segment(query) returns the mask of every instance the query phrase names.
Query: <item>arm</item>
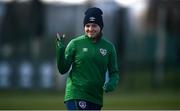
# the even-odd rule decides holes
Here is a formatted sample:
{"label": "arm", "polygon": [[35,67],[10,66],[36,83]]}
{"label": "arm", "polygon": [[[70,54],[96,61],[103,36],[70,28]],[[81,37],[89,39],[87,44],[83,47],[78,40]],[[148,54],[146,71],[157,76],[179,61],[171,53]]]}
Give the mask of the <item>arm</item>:
{"label": "arm", "polygon": [[119,72],[118,68],[117,57],[116,51],[114,47],[113,45],[111,53],[109,57],[108,72],[109,70],[109,81],[105,84],[103,88],[104,88],[105,92],[110,92],[114,90],[115,90],[116,86],[117,87],[119,80],[119,76],[118,72]]}
{"label": "arm", "polygon": [[65,74],[69,70],[73,60],[74,48],[74,43],[72,42],[70,42],[67,46],[66,48],[64,41],[64,36],[63,38],[61,37],[60,39],[59,34],[57,34],[58,40],[57,38],[56,45],[56,55],[57,65],[58,69],[61,74]]}

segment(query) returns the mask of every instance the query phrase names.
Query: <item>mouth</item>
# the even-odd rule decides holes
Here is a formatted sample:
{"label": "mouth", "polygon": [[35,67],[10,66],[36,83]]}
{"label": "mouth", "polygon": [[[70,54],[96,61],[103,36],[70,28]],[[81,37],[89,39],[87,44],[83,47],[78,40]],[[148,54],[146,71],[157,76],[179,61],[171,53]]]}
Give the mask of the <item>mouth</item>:
{"label": "mouth", "polygon": [[94,33],[88,33],[88,35],[94,35]]}
{"label": "mouth", "polygon": [[88,35],[94,35],[96,33],[92,32],[88,32]]}

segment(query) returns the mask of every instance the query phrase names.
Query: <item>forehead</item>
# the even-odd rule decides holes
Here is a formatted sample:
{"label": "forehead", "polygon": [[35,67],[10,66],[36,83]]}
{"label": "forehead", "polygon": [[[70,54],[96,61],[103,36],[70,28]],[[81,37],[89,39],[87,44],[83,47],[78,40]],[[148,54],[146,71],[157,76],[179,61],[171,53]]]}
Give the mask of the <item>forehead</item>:
{"label": "forehead", "polygon": [[85,25],[97,25],[99,24],[93,23],[88,23]]}

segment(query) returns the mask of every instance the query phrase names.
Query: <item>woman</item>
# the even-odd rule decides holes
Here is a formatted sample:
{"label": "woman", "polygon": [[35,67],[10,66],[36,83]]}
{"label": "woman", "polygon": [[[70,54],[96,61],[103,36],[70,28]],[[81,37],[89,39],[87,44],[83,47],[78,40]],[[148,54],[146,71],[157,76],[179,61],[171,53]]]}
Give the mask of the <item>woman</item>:
{"label": "woman", "polygon": [[[103,13],[101,9],[94,7],[88,9],[85,13],[84,24],[84,28],[85,34],[75,38],[71,40],[67,46],[65,46],[64,41],[64,36],[61,38],[57,32],[57,43],[56,47],[57,55],[57,63],[58,69],[61,74],[67,73],[72,65],[72,67],[68,76],[66,84],[65,101],[66,106],[68,110],[101,110],[103,103],[103,92],[109,92],[114,90],[118,83],[119,78],[118,71],[117,58],[115,49],[112,43],[104,39],[103,34],[102,36],[103,22],[102,15]],[[109,75],[109,81],[104,84],[105,80],[105,76],[108,69]]]}

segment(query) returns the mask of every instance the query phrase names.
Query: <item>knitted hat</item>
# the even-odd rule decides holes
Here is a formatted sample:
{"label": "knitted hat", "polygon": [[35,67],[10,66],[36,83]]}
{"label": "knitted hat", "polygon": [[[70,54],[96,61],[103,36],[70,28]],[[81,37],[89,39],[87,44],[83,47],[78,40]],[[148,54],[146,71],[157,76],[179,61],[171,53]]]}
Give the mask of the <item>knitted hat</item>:
{"label": "knitted hat", "polygon": [[103,13],[101,9],[94,7],[92,8],[90,8],[86,10],[84,20],[84,26],[88,23],[95,23],[99,25],[102,31],[104,25],[103,24],[103,18],[102,17]]}

